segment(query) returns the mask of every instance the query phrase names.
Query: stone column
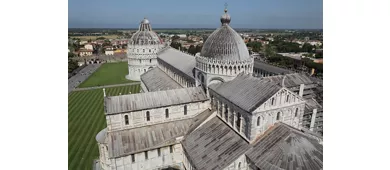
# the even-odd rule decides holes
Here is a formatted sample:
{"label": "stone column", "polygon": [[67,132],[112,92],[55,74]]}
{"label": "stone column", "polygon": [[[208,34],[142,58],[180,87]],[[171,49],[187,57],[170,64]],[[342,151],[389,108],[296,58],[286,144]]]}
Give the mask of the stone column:
{"label": "stone column", "polygon": [[240,127],[239,132],[242,133],[243,127],[242,128],[243,122],[243,118],[244,117],[240,116]]}
{"label": "stone column", "polygon": [[221,115],[223,121],[225,117],[225,107],[223,103],[221,104],[222,106],[221,105],[222,109],[222,114]]}
{"label": "stone column", "polygon": [[313,109],[313,112],[310,125],[310,131],[313,131],[314,129],[315,121],[316,117],[317,109]]}
{"label": "stone column", "polygon": [[236,122],[237,118],[236,116],[237,116],[234,110],[233,111],[233,125],[232,123],[233,129],[236,129],[237,130],[236,126]]}

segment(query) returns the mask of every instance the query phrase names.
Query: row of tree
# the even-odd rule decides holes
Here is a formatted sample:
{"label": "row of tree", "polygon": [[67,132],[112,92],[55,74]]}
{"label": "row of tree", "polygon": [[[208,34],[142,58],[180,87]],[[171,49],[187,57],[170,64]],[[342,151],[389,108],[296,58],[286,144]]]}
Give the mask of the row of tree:
{"label": "row of tree", "polygon": [[74,60],[72,60],[70,59],[76,56],[71,52],[69,52],[68,55],[68,73],[71,73],[72,72],[79,67],[78,64],[78,62]]}
{"label": "row of tree", "polygon": [[176,41],[174,41],[169,45],[172,47],[176,49],[180,49],[181,51],[185,51],[193,55],[194,55],[199,52],[201,52],[202,46],[198,45],[194,46],[195,45],[190,45],[188,49],[184,47],[183,49],[182,44]]}

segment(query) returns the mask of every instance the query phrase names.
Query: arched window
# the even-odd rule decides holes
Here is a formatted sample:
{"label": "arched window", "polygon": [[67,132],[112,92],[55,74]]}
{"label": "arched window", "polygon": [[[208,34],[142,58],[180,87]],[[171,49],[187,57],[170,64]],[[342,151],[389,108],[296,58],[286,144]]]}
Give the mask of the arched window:
{"label": "arched window", "polygon": [[152,59],[150,59],[150,64],[152,61]]}
{"label": "arched window", "polygon": [[150,112],[148,110],[146,113],[146,120],[149,121],[150,121]]}
{"label": "arched window", "polygon": [[149,49],[149,52],[151,52],[151,49]]}
{"label": "arched window", "polygon": [[169,110],[167,109],[165,109],[165,112],[166,118],[169,118]]}
{"label": "arched window", "polygon": [[295,115],[296,118],[298,116],[299,108],[296,108]]}
{"label": "arched window", "polygon": [[125,125],[128,125],[129,123],[128,115],[125,115]]}
{"label": "arched window", "polygon": [[239,162],[238,167],[239,168],[241,168],[241,162]]}
{"label": "arched window", "polygon": [[275,103],[275,98],[272,98],[271,106],[272,105],[276,104]]}
{"label": "arched window", "polygon": [[138,61],[141,63],[141,60]]}
{"label": "arched window", "polygon": [[282,113],[278,112],[277,114],[277,118],[275,119],[280,120],[280,114]]}
{"label": "arched window", "polygon": [[289,97],[291,96],[287,95],[286,100],[286,102],[289,102]]}
{"label": "arched window", "polygon": [[184,115],[187,115],[187,105],[184,105]]}
{"label": "arched window", "polygon": [[259,116],[257,120],[257,126],[260,126],[261,117]]}

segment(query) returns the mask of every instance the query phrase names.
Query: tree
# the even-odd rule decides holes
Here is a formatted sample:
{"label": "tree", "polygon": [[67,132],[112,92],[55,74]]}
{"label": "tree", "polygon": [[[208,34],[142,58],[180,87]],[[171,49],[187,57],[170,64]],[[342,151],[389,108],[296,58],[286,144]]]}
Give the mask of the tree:
{"label": "tree", "polygon": [[190,45],[189,50],[188,48],[188,53],[189,53],[193,55],[197,54],[196,53],[196,49],[194,45]]}
{"label": "tree", "polygon": [[306,52],[310,53],[313,52],[313,48],[316,46],[312,46],[312,45],[308,43],[304,43],[302,47],[302,52]]}
{"label": "tree", "polygon": [[170,46],[176,49],[179,49],[179,46],[181,50],[182,48],[182,47],[181,43],[175,41],[171,43]]}
{"label": "tree", "polygon": [[173,41],[180,39],[180,37],[176,35],[175,34],[172,38],[172,42]]}
{"label": "tree", "polygon": [[196,53],[201,52],[202,46],[198,45],[197,45],[195,49],[196,49]]}
{"label": "tree", "polygon": [[259,42],[248,42],[247,45],[249,47],[251,47],[253,52],[257,52],[261,51],[262,44]]}
{"label": "tree", "polygon": [[72,53],[70,51],[68,54],[68,73],[70,73],[79,67],[78,64],[78,62],[74,60],[70,59],[76,56]]}

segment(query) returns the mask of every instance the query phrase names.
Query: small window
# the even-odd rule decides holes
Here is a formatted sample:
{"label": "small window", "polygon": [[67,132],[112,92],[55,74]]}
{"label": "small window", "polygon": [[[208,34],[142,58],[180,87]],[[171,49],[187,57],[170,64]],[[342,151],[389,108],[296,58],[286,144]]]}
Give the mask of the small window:
{"label": "small window", "polygon": [[239,168],[241,168],[241,162],[239,162],[238,167]]}
{"label": "small window", "polygon": [[150,112],[148,110],[146,113],[146,120],[149,121],[150,121]]}
{"label": "small window", "polygon": [[173,153],[173,145],[170,145],[170,153]]}
{"label": "small window", "polygon": [[149,159],[148,158],[148,152],[147,151],[143,152],[145,153],[145,160]]}
{"label": "small window", "polygon": [[157,149],[158,154],[159,158],[161,156],[161,152],[160,148]]}
{"label": "small window", "polygon": [[260,122],[261,118],[260,115],[257,120],[257,126],[260,126]]}
{"label": "small window", "polygon": [[139,52],[139,49],[137,49],[137,52]]}
{"label": "small window", "polygon": [[299,116],[298,115],[299,110],[300,109],[296,108],[295,117]]}
{"label": "small window", "polygon": [[277,114],[277,118],[275,119],[280,120],[280,114],[282,113],[278,112]]}
{"label": "small window", "polygon": [[287,95],[286,100],[286,102],[289,102],[289,95]]}
{"label": "small window", "polygon": [[135,161],[135,156],[136,155],[132,154],[131,157],[133,164]]}
{"label": "small window", "polygon": [[128,125],[129,123],[128,115],[125,115],[125,125]]}
{"label": "small window", "polygon": [[272,98],[271,106],[272,105],[276,104],[275,103],[275,98]]}
{"label": "small window", "polygon": [[152,59],[150,59],[150,64],[152,61]]}
{"label": "small window", "polygon": [[187,115],[187,105],[184,105],[184,115]]}
{"label": "small window", "polygon": [[169,118],[169,110],[167,109],[165,109],[165,112],[166,118]]}
{"label": "small window", "polygon": [[143,52],[145,52],[145,49],[143,49]]}
{"label": "small window", "polygon": [[143,63],[141,62],[143,61],[139,60],[140,63]]}
{"label": "small window", "polygon": [[149,52],[151,52],[151,49],[149,49]]}

